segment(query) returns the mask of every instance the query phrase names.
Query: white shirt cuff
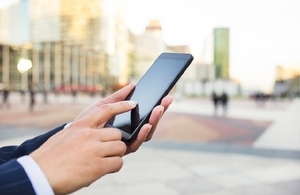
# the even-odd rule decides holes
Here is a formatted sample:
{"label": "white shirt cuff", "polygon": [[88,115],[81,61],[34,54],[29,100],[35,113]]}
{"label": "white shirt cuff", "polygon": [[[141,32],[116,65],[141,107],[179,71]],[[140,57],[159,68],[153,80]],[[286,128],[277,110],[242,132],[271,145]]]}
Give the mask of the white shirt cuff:
{"label": "white shirt cuff", "polygon": [[71,126],[72,122],[71,122],[67,124],[66,124],[63,129],[65,129]]}
{"label": "white shirt cuff", "polygon": [[29,156],[24,156],[17,159],[17,160],[21,165],[24,169],[37,195],[54,195],[54,193],[46,177],[41,169],[37,163]]}
{"label": "white shirt cuff", "polygon": [[[37,195],[55,195],[52,188],[43,172],[37,163],[29,156],[24,156],[17,159],[17,160],[21,165],[24,169]],[[69,123],[64,126],[64,129],[69,127],[72,123]]]}

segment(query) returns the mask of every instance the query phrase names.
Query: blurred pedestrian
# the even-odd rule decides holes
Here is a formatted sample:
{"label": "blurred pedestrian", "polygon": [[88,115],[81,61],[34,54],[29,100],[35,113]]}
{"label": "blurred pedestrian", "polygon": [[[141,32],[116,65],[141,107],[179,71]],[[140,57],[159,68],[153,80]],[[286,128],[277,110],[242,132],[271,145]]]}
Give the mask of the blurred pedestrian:
{"label": "blurred pedestrian", "polygon": [[256,105],[259,107],[264,107],[266,100],[266,95],[262,92],[258,91],[260,92],[255,93],[254,97],[255,99]]}
{"label": "blurred pedestrian", "polygon": [[73,86],[72,86],[71,90],[71,94],[73,99],[73,102],[76,102],[77,96],[77,88]]}
{"label": "blurred pedestrian", "polygon": [[48,92],[46,88],[45,90],[45,86],[42,91],[43,98],[43,102],[44,104],[48,104]]}
{"label": "blurred pedestrian", "polygon": [[2,103],[0,108],[6,108],[4,107],[9,108],[10,108],[9,95],[9,89],[5,86],[2,91]]}
{"label": "blurred pedestrian", "polygon": [[220,100],[223,110],[223,115],[226,115],[227,114],[228,104],[229,99],[227,93],[225,92],[223,92],[220,98]]}
{"label": "blurred pedestrian", "polygon": [[34,87],[31,83],[28,88],[30,97],[29,111],[32,112],[33,112],[33,110],[35,103],[35,92]]}
{"label": "blurred pedestrian", "polygon": [[25,103],[25,90],[21,89],[20,90],[20,94],[22,104],[24,101]]}
{"label": "blurred pedestrian", "polygon": [[214,91],[211,96],[212,102],[213,102],[214,110],[214,115],[217,115],[218,110],[219,98],[218,96]]}

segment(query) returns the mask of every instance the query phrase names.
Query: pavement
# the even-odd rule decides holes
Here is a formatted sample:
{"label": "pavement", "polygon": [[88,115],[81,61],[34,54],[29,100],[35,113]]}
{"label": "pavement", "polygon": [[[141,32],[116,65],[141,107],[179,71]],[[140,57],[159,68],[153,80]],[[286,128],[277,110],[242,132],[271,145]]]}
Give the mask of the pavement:
{"label": "pavement", "polygon": [[[240,99],[230,101],[228,112],[224,116],[221,109],[215,116],[210,100],[194,98],[176,100],[164,115],[152,140],[144,144],[136,153],[124,157],[124,165],[120,172],[105,176],[88,187],[72,193],[76,195],[103,194],[128,194],[133,195],[137,194],[188,195],[216,195],[220,194],[225,195],[269,194],[276,195],[295,195],[300,193],[300,149],[299,144],[300,120],[296,117],[300,116],[299,100],[289,101],[272,102],[262,106],[257,106],[252,101]],[[48,104],[42,104],[42,97],[37,97],[38,101],[33,113],[28,112],[27,99],[24,103],[16,93],[11,95],[11,108],[0,110],[0,146],[20,143],[24,140],[44,132],[62,123],[72,121],[80,111],[98,99],[87,96],[80,96],[75,100],[67,96],[54,97],[50,95]]]}
{"label": "pavement", "polygon": [[287,109],[281,116],[278,120],[274,121],[274,123],[269,127],[267,131],[262,134],[255,142],[254,145],[255,147],[264,148],[268,148],[294,150],[300,150],[300,124],[299,120],[300,108],[300,102],[299,100],[295,100]]}

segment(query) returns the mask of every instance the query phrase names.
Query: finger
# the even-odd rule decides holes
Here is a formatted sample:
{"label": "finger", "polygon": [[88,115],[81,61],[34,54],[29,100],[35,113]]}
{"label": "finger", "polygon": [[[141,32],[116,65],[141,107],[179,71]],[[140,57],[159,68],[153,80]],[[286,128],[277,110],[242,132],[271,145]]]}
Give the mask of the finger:
{"label": "finger", "polygon": [[96,109],[92,112],[87,115],[83,118],[82,118],[81,122],[88,125],[88,126],[92,128],[96,128],[107,121],[111,118],[116,115],[130,110],[134,108],[137,104],[136,102],[132,101],[122,101],[120,102],[102,105]]}
{"label": "finger", "polygon": [[156,106],[153,110],[149,119],[149,124],[153,125],[152,126],[151,130],[148,134],[146,139],[144,140],[146,141],[150,140],[152,137],[160,119],[161,119],[164,113],[164,107],[160,105],[158,106]]}
{"label": "finger", "polygon": [[165,110],[166,109],[162,106],[161,105],[157,106],[153,109],[149,119],[149,122],[152,126],[156,124],[162,116],[164,114]]}
{"label": "finger", "polygon": [[104,104],[118,102],[124,100],[133,89],[135,86],[135,84],[130,84],[128,85],[114,93],[113,95],[109,96],[108,97],[98,101],[85,109],[81,114],[76,117],[75,121],[76,121],[82,118],[88,114],[89,113],[95,110],[99,107]]}
{"label": "finger", "polygon": [[133,83],[131,83],[117,91],[111,95],[107,97],[100,101],[103,104],[112,103],[116,102],[123,101],[135,87],[135,84]]}
{"label": "finger", "polygon": [[149,124],[145,124],[141,129],[137,137],[128,145],[127,144],[127,149],[126,154],[133,153],[131,152],[136,152],[142,144],[147,138],[147,136],[151,130],[152,126]]}
{"label": "finger", "polygon": [[117,172],[122,168],[123,164],[123,159],[121,157],[117,156],[112,156],[114,157],[108,157],[103,159],[101,164],[100,162],[99,165],[100,166],[98,170],[101,170],[105,172],[106,173],[113,173]]}
{"label": "finger", "polygon": [[164,108],[164,113],[166,111],[173,101],[173,97],[168,95],[169,96],[164,97],[162,100],[160,106],[161,104]]}
{"label": "finger", "polygon": [[126,144],[122,141],[110,141],[108,142],[101,142],[101,150],[99,150],[100,156],[103,157],[109,157],[118,156],[122,157],[125,153],[127,148]]}
{"label": "finger", "polygon": [[122,134],[120,130],[113,128],[103,128],[99,130],[99,139],[101,142],[116,141],[121,141],[122,137]]}
{"label": "finger", "polygon": [[162,117],[163,115],[166,111],[173,101],[173,97],[169,96],[167,96],[163,98],[161,102],[161,105],[155,107],[153,110],[149,119],[149,122],[152,126],[151,130],[148,134],[146,139],[145,140],[145,141],[149,141],[152,137],[155,131],[159,121]]}

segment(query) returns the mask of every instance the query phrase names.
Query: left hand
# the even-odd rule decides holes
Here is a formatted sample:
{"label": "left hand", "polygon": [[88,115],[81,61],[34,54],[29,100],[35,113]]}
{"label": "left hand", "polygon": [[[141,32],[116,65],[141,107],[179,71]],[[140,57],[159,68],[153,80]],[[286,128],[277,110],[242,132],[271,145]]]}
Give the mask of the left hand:
{"label": "left hand", "polygon": [[[127,144],[127,150],[125,154],[128,154],[137,151],[140,146],[141,146],[143,142],[148,141],[151,139],[155,131],[159,121],[174,99],[170,96],[165,96],[162,100],[160,105],[156,106],[153,110],[151,115],[149,119],[149,123],[145,124],[141,129],[136,139],[131,142],[132,143]],[[85,110],[78,115],[74,121],[77,121],[92,112],[96,109],[100,107],[101,105],[123,101],[127,96],[134,88],[136,84],[129,84],[116,92],[113,94],[99,101],[85,109]]]}

